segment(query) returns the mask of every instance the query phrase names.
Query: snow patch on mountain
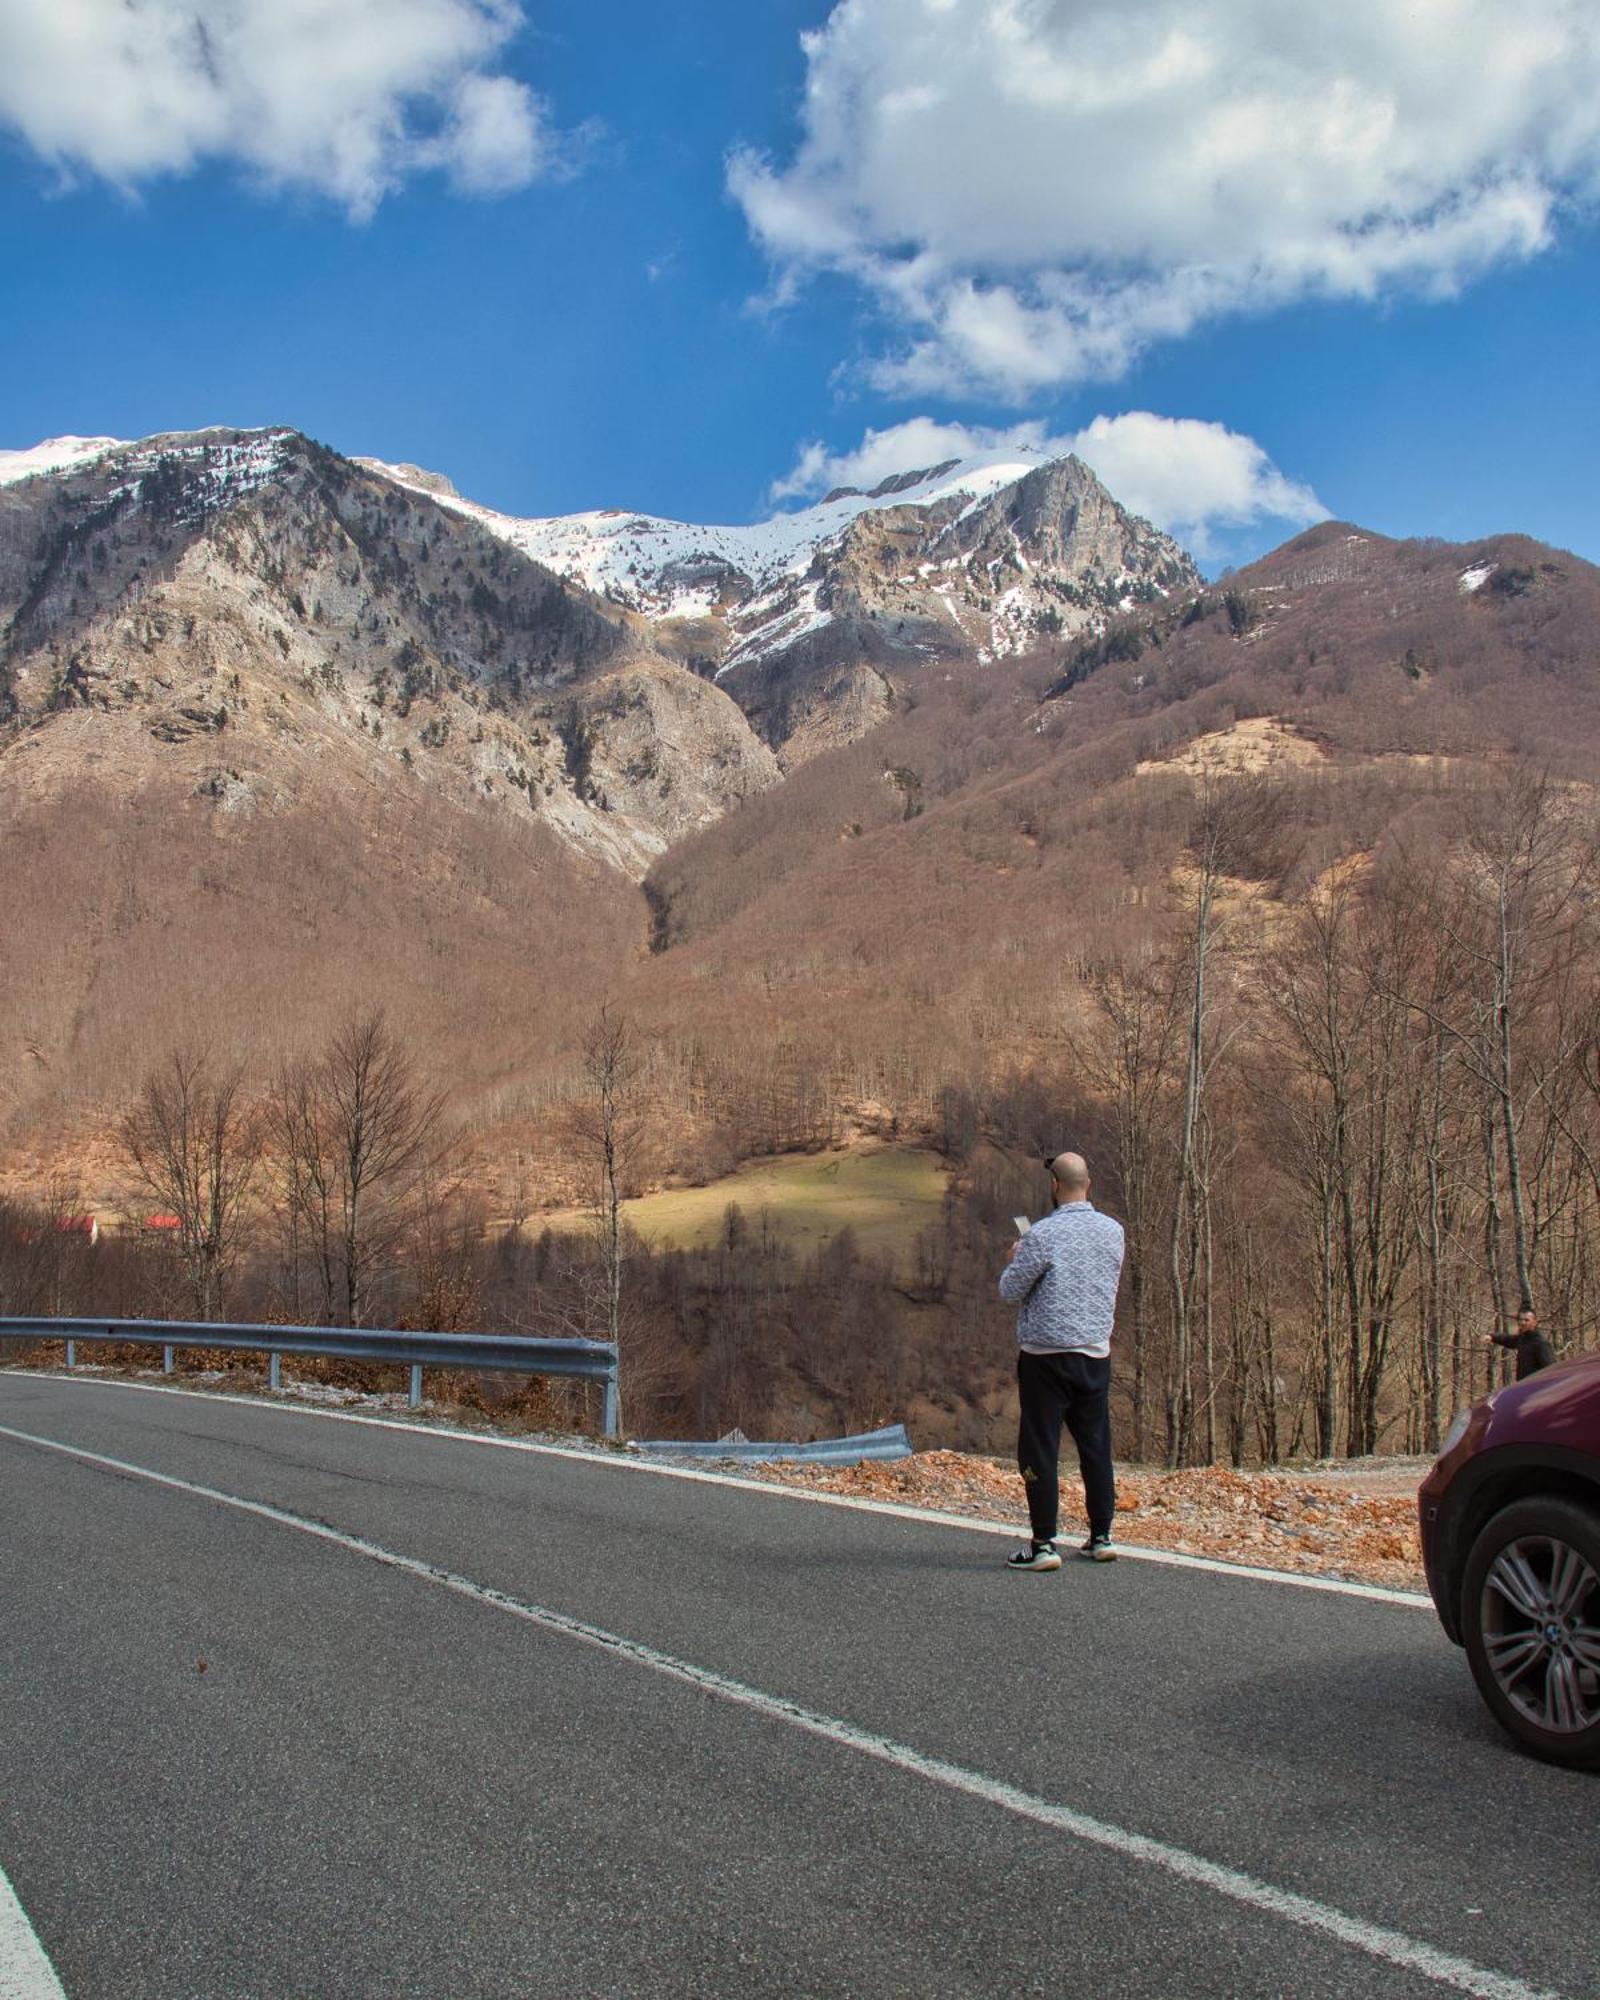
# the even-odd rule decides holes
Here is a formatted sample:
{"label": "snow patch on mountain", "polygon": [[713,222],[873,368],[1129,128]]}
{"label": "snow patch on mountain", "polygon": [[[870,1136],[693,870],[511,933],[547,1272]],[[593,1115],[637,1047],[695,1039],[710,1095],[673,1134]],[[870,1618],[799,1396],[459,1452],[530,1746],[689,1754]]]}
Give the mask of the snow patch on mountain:
{"label": "snow patch on mountain", "polygon": [[134,442],[106,438],[59,437],[19,451],[0,451],[0,485],[15,484],[44,474],[76,472],[106,459],[115,459],[114,471],[123,477],[112,497],[129,495],[165,461],[189,475],[203,474],[205,504],[218,506],[260,490],[284,469],[287,447],[296,434],[280,426],[241,431],[227,426],[160,434]]}
{"label": "snow patch on mountain", "polygon": [[283,429],[264,429],[245,433],[211,433],[174,434],[148,442],[118,463],[127,476],[121,492],[130,493],[140,488],[147,476],[168,465],[184,476],[186,507],[210,511],[232,504],[270,485],[285,469],[296,434]]}
{"label": "snow patch on mountain", "polygon": [[740,636],[716,671],[715,678],[720,681],[731,669],[747,661],[784,649],[830,623],[832,614],[820,604],[817,582],[798,583],[789,575],[777,587],[748,602],[741,610]]}
{"label": "snow patch on mountain", "polygon": [[[653,620],[707,616],[726,593],[760,600],[791,578],[803,577],[820,551],[837,541],[862,514],[900,506],[927,507],[964,495],[969,511],[1048,461],[1048,455],[1013,446],[900,477],[865,493],[842,488],[815,505],[749,525],[706,526],[613,509],[560,517],[512,517],[460,498],[432,493],[439,503],[472,519],[567,580]],[[364,461],[399,483],[421,489],[415,468]]]}
{"label": "snow patch on mountain", "polygon": [[31,447],[14,450],[0,450],[0,486],[13,484],[45,474],[73,470],[124,447],[124,441],[108,437],[81,437],[68,435],[45,440]]}

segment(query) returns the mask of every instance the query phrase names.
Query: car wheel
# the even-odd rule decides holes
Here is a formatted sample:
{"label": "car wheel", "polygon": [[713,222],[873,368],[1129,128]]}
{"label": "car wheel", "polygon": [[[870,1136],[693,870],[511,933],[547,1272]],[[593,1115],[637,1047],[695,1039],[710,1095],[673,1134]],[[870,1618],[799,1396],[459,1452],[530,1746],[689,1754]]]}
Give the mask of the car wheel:
{"label": "car wheel", "polygon": [[1600,1516],[1581,1504],[1563,1499],[1529,1498],[1512,1503],[1490,1519],[1471,1548],[1464,1575],[1462,1602],[1464,1646],[1480,1693],[1501,1724],[1531,1752],[1550,1761],[1581,1768],[1600,1768]]}

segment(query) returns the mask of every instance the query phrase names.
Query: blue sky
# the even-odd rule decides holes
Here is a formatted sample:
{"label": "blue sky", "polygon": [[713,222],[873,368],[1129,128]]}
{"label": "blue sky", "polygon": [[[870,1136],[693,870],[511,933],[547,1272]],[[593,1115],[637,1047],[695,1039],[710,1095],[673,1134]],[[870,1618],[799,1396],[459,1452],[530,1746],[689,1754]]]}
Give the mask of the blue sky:
{"label": "blue sky", "polygon": [[[1255,0],[1082,0],[1075,15],[1047,0],[707,0],[691,7],[543,0],[348,0],[340,86],[305,107],[326,51],[295,35],[287,0],[249,48],[230,49],[230,24],[270,0],[191,0],[174,19],[219,18],[204,72],[163,71],[168,44],[89,52],[56,37],[46,0],[0,3],[0,270],[0,447],[65,433],[131,436],[212,422],[295,424],[335,446],[445,470],[469,496],[520,514],[624,504],[690,519],[750,520],[811,444],[817,483],[891,462],[908,421],[1070,439],[1097,417],[1140,411],[1214,428],[1121,435],[1122,494],[1200,540],[1213,567],[1263,551],[1324,510],[1384,532],[1464,539],[1515,528],[1600,560],[1600,225],[1599,29],[1556,0],[1527,0],[1580,43],[1497,61],[1516,86],[1437,78],[1436,54],[1389,35],[1384,0],[1349,0],[1369,31],[1343,48],[1302,46]],[[1502,33],[1482,0],[1426,0],[1462,32]],[[1246,76],[1222,128],[1206,78]],[[346,134],[363,120],[379,137],[353,168]],[[1143,34],[1138,62],[1115,40],[1133,19]],[[416,62],[390,31],[407,9]],[[1216,171],[1220,130],[1241,165]]]}

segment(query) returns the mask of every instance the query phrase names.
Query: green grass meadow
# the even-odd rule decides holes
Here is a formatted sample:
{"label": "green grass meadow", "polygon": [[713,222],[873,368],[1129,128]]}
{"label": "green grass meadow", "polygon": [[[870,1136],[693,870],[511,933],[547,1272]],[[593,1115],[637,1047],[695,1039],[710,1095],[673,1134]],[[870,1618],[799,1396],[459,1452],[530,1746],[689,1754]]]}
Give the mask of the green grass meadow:
{"label": "green grass meadow", "polygon": [[[908,1261],[918,1234],[938,1221],[949,1175],[940,1158],[922,1150],[885,1148],[785,1156],[746,1163],[738,1172],[703,1186],[666,1190],[623,1203],[623,1218],[646,1242],[661,1248],[698,1248],[714,1243],[722,1232],[727,1206],[737,1203],[750,1229],[760,1228],[764,1214],[774,1232],[798,1252],[811,1251],[849,1227],[863,1252]],[[530,1227],[548,1226],[558,1230],[580,1226],[585,1218],[581,1211],[566,1210],[530,1219]]]}

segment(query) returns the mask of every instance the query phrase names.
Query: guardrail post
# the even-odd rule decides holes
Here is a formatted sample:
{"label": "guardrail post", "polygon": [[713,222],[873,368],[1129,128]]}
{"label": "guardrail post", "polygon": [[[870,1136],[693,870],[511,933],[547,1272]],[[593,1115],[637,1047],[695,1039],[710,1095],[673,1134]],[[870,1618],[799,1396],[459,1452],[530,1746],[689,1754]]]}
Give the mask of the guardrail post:
{"label": "guardrail post", "polygon": [[416,1409],[422,1405],[422,1368],[420,1364],[412,1364],[410,1371],[409,1408]]}
{"label": "guardrail post", "polygon": [[278,1391],[281,1386],[280,1355],[274,1351],[269,1354],[269,1390]]}
{"label": "guardrail post", "polygon": [[75,1342],[70,1338],[65,1342],[66,1352],[65,1365],[69,1370],[75,1367]]}
{"label": "guardrail post", "polygon": [[174,1348],[170,1343],[163,1347],[163,1374],[169,1376],[174,1373]]}
{"label": "guardrail post", "polygon": [[620,1428],[618,1369],[614,1363],[605,1378],[604,1389],[603,1422],[603,1434],[609,1438],[618,1437]]}

